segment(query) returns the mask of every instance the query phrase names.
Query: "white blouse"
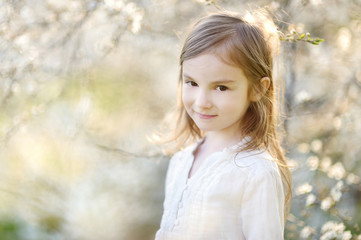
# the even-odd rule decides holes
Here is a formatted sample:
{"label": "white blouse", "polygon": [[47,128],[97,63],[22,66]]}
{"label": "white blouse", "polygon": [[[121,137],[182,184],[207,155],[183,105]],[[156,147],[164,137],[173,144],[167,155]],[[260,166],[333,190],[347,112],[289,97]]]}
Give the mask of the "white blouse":
{"label": "white blouse", "polygon": [[237,145],[226,149],[221,152],[215,152],[206,159],[192,177],[188,179],[188,175],[192,165],[194,157],[193,153],[199,144],[195,144],[175,154],[170,161],[166,178],[164,210],[160,227],[156,234],[156,240],[233,240],[239,239],[256,240],[278,240],[283,239],[284,225],[284,191],[278,167],[271,159],[270,154],[264,151],[250,151],[237,153],[234,151],[242,142]]}

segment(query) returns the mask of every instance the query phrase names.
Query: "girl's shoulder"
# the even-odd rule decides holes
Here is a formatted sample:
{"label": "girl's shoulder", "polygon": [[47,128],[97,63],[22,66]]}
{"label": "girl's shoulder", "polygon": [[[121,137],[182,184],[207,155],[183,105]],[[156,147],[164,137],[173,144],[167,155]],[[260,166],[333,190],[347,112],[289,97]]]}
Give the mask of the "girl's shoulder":
{"label": "girl's shoulder", "polygon": [[259,189],[260,188],[265,189],[268,191],[272,191],[276,189],[279,196],[283,196],[282,178],[281,177],[280,171],[275,161],[276,160],[272,158],[271,154],[266,151],[256,150],[248,151],[235,153],[228,163],[229,167],[229,171],[224,174],[223,175],[230,179],[237,189],[244,189],[244,191],[248,191],[252,192],[255,188]]}
{"label": "girl's shoulder", "polygon": [[235,153],[234,157],[232,162],[236,170],[251,176],[263,175],[267,173],[274,175],[274,174],[279,175],[279,170],[275,160],[268,151],[264,150],[252,150],[248,151],[243,151]]}

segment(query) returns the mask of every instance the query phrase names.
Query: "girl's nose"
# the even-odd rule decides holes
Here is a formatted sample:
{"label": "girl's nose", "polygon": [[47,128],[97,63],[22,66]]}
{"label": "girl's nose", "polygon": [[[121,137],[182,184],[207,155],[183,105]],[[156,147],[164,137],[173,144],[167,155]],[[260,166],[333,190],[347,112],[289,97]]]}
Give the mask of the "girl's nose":
{"label": "girl's nose", "polygon": [[200,90],[196,99],[195,103],[197,107],[202,109],[206,108],[210,108],[212,107],[212,103],[208,92]]}

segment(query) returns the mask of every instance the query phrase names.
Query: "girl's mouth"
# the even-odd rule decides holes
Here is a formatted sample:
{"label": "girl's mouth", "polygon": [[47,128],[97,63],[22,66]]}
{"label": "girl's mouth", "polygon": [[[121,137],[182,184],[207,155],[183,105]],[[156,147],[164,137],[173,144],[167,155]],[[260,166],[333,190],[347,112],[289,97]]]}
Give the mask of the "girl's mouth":
{"label": "girl's mouth", "polygon": [[198,117],[202,119],[211,119],[217,116],[218,115],[213,115],[203,114],[196,112],[195,112]]}

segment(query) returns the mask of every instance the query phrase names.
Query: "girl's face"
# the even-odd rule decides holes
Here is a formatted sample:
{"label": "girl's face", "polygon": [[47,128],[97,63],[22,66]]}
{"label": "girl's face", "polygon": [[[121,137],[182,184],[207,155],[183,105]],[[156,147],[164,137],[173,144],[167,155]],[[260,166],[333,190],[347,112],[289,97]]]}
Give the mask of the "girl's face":
{"label": "girl's face", "polygon": [[183,85],[182,100],[186,110],[189,115],[200,129],[204,131],[222,133],[233,137],[235,133],[241,134],[240,129],[242,119],[250,103],[248,95],[248,82],[241,68],[227,64],[214,54],[203,54],[183,62],[183,73],[182,71]]}

